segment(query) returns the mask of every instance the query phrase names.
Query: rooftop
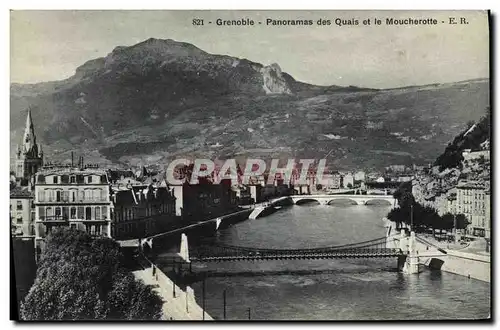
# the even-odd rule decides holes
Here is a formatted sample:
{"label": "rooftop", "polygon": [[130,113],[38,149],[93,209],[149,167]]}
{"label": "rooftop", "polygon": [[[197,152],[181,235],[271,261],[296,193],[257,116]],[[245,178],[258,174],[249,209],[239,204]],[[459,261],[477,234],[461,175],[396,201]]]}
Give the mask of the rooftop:
{"label": "rooftop", "polygon": [[55,174],[59,175],[68,174],[78,174],[87,175],[91,174],[100,175],[107,175],[106,171],[95,166],[81,168],[77,167],[73,167],[64,165],[60,165],[56,166],[45,166],[35,174],[40,175],[40,174],[44,175],[48,175]]}
{"label": "rooftop", "polygon": [[14,188],[10,190],[10,198],[32,198],[34,197],[33,192],[28,190],[27,187],[14,187]]}

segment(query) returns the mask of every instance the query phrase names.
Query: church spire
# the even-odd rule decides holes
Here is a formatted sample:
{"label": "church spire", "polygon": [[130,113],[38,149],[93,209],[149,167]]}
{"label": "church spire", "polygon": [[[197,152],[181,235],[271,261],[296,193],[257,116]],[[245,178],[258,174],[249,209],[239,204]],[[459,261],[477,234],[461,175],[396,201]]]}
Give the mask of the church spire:
{"label": "church spire", "polygon": [[43,164],[43,154],[41,150],[41,146],[37,145],[30,107],[27,112],[26,122],[23,139],[18,147],[16,161],[16,177],[21,181],[20,186],[30,186],[33,181],[33,176]]}
{"label": "church spire", "polygon": [[31,108],[28,108],[28,113],[27,115],[25,129],[23,137],[22,145],[22,149],[23,153],[29,153],[38,156],[38,147],[36,143],[36,139],[31,113]]}

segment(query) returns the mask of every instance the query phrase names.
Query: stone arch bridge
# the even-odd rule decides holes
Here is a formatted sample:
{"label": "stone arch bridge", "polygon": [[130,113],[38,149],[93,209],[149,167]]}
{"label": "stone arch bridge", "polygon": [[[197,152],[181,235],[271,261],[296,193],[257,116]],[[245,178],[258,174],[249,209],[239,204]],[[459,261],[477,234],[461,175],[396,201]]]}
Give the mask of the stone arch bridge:
{"label": "stone arch bridge", "polygon": [[397,207],[398,205],[397,200],[391,195],[365,195],[340,194],[336,195],[294,195],[290,197],[295,204],[304,204],[308,202],[317,202],[323,205],[327,205],[334,201],[339,200],[344,200],[351,201],[359,205],[363,205],[378,204],[381,202],[389,204],[393,207]]}

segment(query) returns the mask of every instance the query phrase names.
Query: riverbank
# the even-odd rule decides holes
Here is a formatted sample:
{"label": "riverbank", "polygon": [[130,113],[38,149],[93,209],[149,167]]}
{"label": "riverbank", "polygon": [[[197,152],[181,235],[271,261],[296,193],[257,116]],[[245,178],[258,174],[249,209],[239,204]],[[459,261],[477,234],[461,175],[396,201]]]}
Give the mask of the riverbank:
{"label": "riverbank", "polygon": [[154,291],[160,296],[164,303],[162,308],[163,312],[162,320],[189,320],[193,321],[214,320],[209,314],[203,311],[203,308],[198,305],[195,299],[194,291],[189,285],[183,290],[178,286],[155,265],[145,257],[139,256],[139,262],[143,268],[132,272],[135,278],[142,281],[147,285],[152,286]]}
{"label": "riverbank", "polygon": [[[490,255],[478,248],[477,244],[472,244],[462,247],[458,244],[438,242],[424,235],[416,235],[416,250],[419,255],[419,263],[424,265],[431,269],[447,272],[490,283],[491,264],[490,263]],[[395,226],[391,222],[386,222],[386,226],[391,226],[390,231],[397,242],[399,240],[398,235],[401,235],[395,230]]]}
{"label": "riverbank", "polygon": [[280,198],[273,199],[268,202],[261,203],[254,206],[253,210],[248,218],[250,219],[254,219],[267,216],[272,214],[280,209],[285,206],[289,206],[293,205],[293,201],[291,200],[290,196],[278,197]]}

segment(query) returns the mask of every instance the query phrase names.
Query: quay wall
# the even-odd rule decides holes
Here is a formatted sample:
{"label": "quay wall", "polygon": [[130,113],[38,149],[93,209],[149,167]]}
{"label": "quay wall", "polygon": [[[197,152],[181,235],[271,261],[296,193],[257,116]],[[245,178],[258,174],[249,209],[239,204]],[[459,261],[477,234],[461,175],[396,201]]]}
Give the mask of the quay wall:
{"label": "quay wall", "polygon": [[212,320],[214,319],[199,306],[195,299],[194,291],[190,286],[186,286],[185,291],[178,286],[153,263],[144,256],[139,256],[142,269],[133,272],[136,279],[142,281],[147,285],[152,286],[154,291],[160,296],[164,303],[162,308],[163,312],[162,320],[189,320],[193,321]]}
{"label": "quay wall", "polygon": [[[453,250],[447,250],[447,255],[440,257],[436,257],[436,259],[441,259],[443,262],[439,270],[469,277],[490,283],[490,274],[491,270],[490,257],[474,253],[470,253]],[[433,264],[431,264],[432,258],[428,258],[426,265],[433,269]]]}
{"label": "quay wall", "polygon": [[[446,249],[442,249],[447,253],[444,253],[436,247],[425,243],[417,238],[416,243],[416,251],[419,256],[419,263],[431,268],[487,282],[490,282],[490,273],[491,271],[490,256],[458,250]],[[388,235],[387,248],[400,248],[404,251],[408,251],[409,240],[407,236],[403,238],[399,232],[397,232],[392,224],[385,222],[388,227],[387,233]]]}

